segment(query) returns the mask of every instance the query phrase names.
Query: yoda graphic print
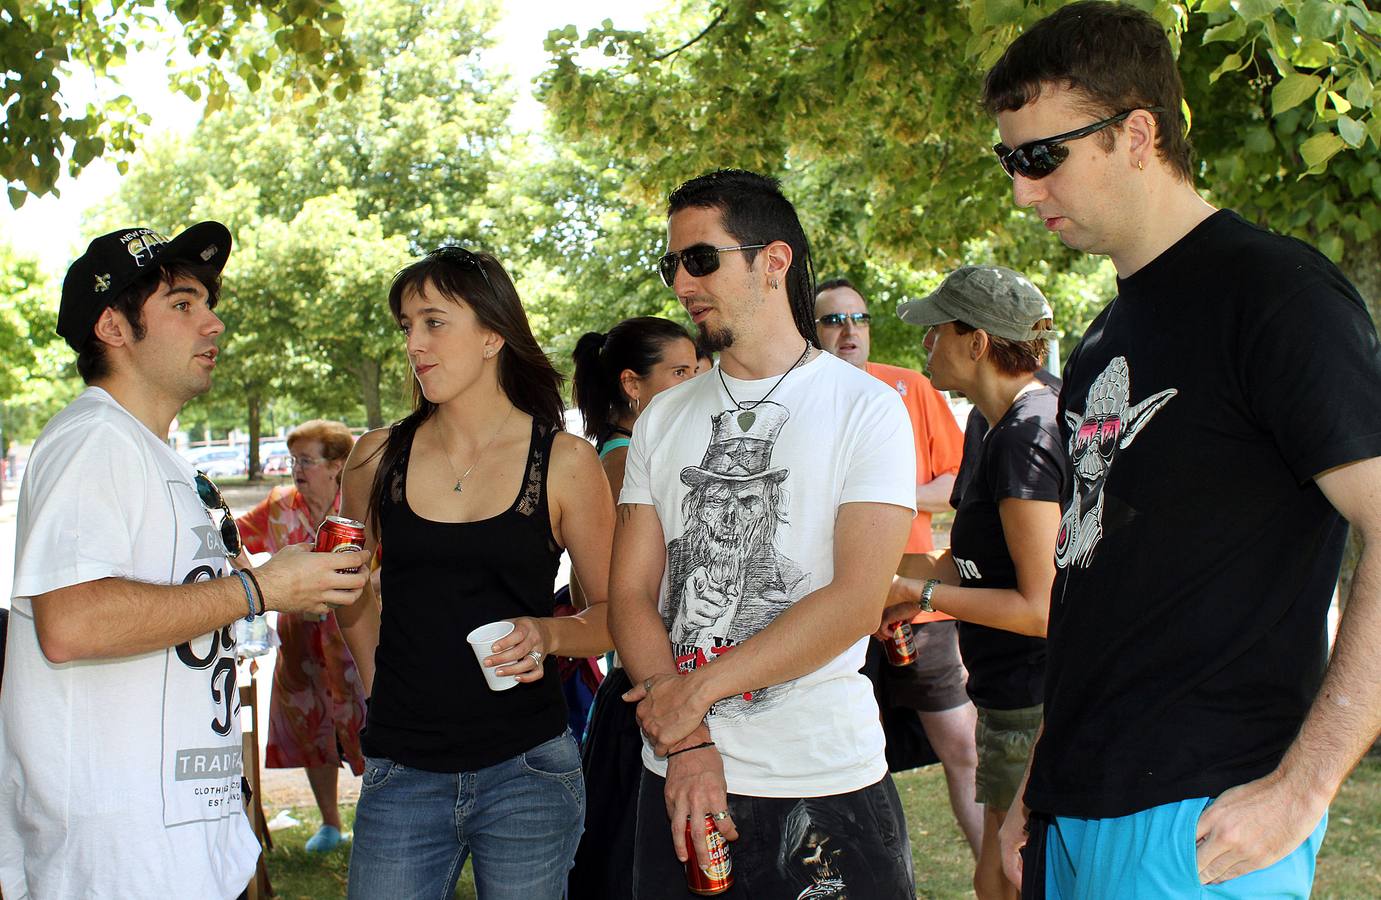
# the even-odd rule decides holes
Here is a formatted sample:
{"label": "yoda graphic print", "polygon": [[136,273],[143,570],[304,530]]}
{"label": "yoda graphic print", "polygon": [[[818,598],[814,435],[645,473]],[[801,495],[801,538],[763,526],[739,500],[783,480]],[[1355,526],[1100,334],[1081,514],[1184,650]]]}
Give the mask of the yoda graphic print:
{"label": "yoda graphic print", "polygon": [[[777,527],[788,522],[788,499],[783,483],[790,470],[770,466],[773,446],[790,413],[780,404],[765,401],[749,409],[729,409],[712,416],[712,437],[701,464],[684,468],[679,478],[691,489],[681,502],[685,533],[668,543],[668,601],[663,616],[681,671],[698,668],[764,628],[781,612],[811,591],[809,575],[776,548]],[[787,688],[783,684],[717,702],[710,712],[720,716],[738,716],[768,703]]]}
{"label": "yoda graphic print", "polygon": [[1118,454],[1132,444],[1139,433],[1162,407],[1178,393],[1176,389],[1163,390],[1134,405],[1130,405],[1131,374],[1125,357],[1117,356],[1094,381],[1087,394],[1087,408],[1084,415],[1066,408],[1064,415],[1071,430],[1068,448],[1075,473],[1072,499],[1063,515],[1056,546],[1056,562],[1059,567],[1087,567],[1103,534],[1104,489],[1105,481]]}

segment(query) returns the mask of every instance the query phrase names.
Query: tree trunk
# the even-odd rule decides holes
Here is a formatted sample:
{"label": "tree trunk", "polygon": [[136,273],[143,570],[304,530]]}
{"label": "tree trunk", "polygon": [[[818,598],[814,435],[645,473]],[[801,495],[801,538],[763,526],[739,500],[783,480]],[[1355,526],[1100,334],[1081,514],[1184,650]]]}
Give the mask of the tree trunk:
{"label": "tree trunk", "polygon": [[257,392],[252,391],[247,394],[249,441],[248,480],[252,482],[261,480],[260,441],[261,419],[261,404]]}
{"label": "tree trunk", "polygon": [[369,429],[381,428],[384,424],[381,407],[380,388],[382,366],[378,360],[369,358],[361,358],[355,368],[355,372],[360,383],[366,414],[366,424]]}
{"label": "tree trunk", "polygon": [[[1349,242],[1346,246],[1341,268],[1366,302],[1374,324],[1381,320],[1381,236],[1360,244]],[[1345,610],[1351,592],[1356,567],[1361,558],[1362,544],[1357,532],[1354,528],[1349,534],[1338,582],[1339,614]]]}

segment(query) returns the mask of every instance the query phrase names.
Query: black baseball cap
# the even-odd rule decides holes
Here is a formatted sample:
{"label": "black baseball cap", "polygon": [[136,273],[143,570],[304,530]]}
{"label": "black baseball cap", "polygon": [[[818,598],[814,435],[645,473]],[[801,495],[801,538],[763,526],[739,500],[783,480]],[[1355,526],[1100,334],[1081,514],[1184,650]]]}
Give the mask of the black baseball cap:
{"label": "black baseball cap", "polygon": [[209,266],[218,273],[225,267],[232,245],[230,231],[220,222],[206,221],[189,227],[171,239],[149,228],[138,227],[121,229],[94,239],[84,254],[71,265],[64,280],[56,330],[74,350],[80,350],[103,312],[124,291],[141,277],[164,263],[177,261]]}

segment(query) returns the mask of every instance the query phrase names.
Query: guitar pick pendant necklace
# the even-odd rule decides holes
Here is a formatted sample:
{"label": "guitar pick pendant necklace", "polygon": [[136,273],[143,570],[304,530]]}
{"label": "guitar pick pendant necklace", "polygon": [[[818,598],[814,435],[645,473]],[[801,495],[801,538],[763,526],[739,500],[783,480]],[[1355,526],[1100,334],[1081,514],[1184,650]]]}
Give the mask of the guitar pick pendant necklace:
{"label": "guitar pick pendant necklace", "polygon": [[[506,425],[516,407],[511,405],[508,413],[499,427],[484,447],[480,450],[471,466],[466,469],[464,473],[457,475],[455,484],[452,490],[456,493],[463,493],[463,482],[494,443]],[[443,440],[443,451],[453,475],[456,475],[457,470],[451,458],[449,447]]]}
{"label": "guitar pick pendant necklace", "polygon": [[736,419],[742,431],[748,431],[756,419],[756,415],[752,410],[768,399],[791,371],[800,366],[809,354],[811,349],[811,344],[807,341],[805,348],[800,356],[779,378],[769,391],[760,400],[745,402],[741,402],[734,398],[724,378],[722,367],[718,370],[721,383],[730,400],[739,411]]}

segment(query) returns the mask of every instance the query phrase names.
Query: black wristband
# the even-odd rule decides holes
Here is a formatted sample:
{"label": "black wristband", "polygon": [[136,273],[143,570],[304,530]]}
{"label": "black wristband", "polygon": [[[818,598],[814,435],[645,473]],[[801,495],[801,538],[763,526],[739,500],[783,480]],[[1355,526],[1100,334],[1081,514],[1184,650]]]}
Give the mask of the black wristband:
{"label": "black wristband", "polygon": [[679,754],[696,750],[708,748],[716,746],[714,741],[708,741],[699,744],[673,751],[667,754],[666,758],[669,759],[674,756]]}
{"label": "black wristband", "polygon": [[261,616],[265,614],[266,610],[266,600],[261,587],[251,568],[247,567],[242,570],[249,578],[253,584],[256,592],[258,594],[260,607],[257,614]]}

